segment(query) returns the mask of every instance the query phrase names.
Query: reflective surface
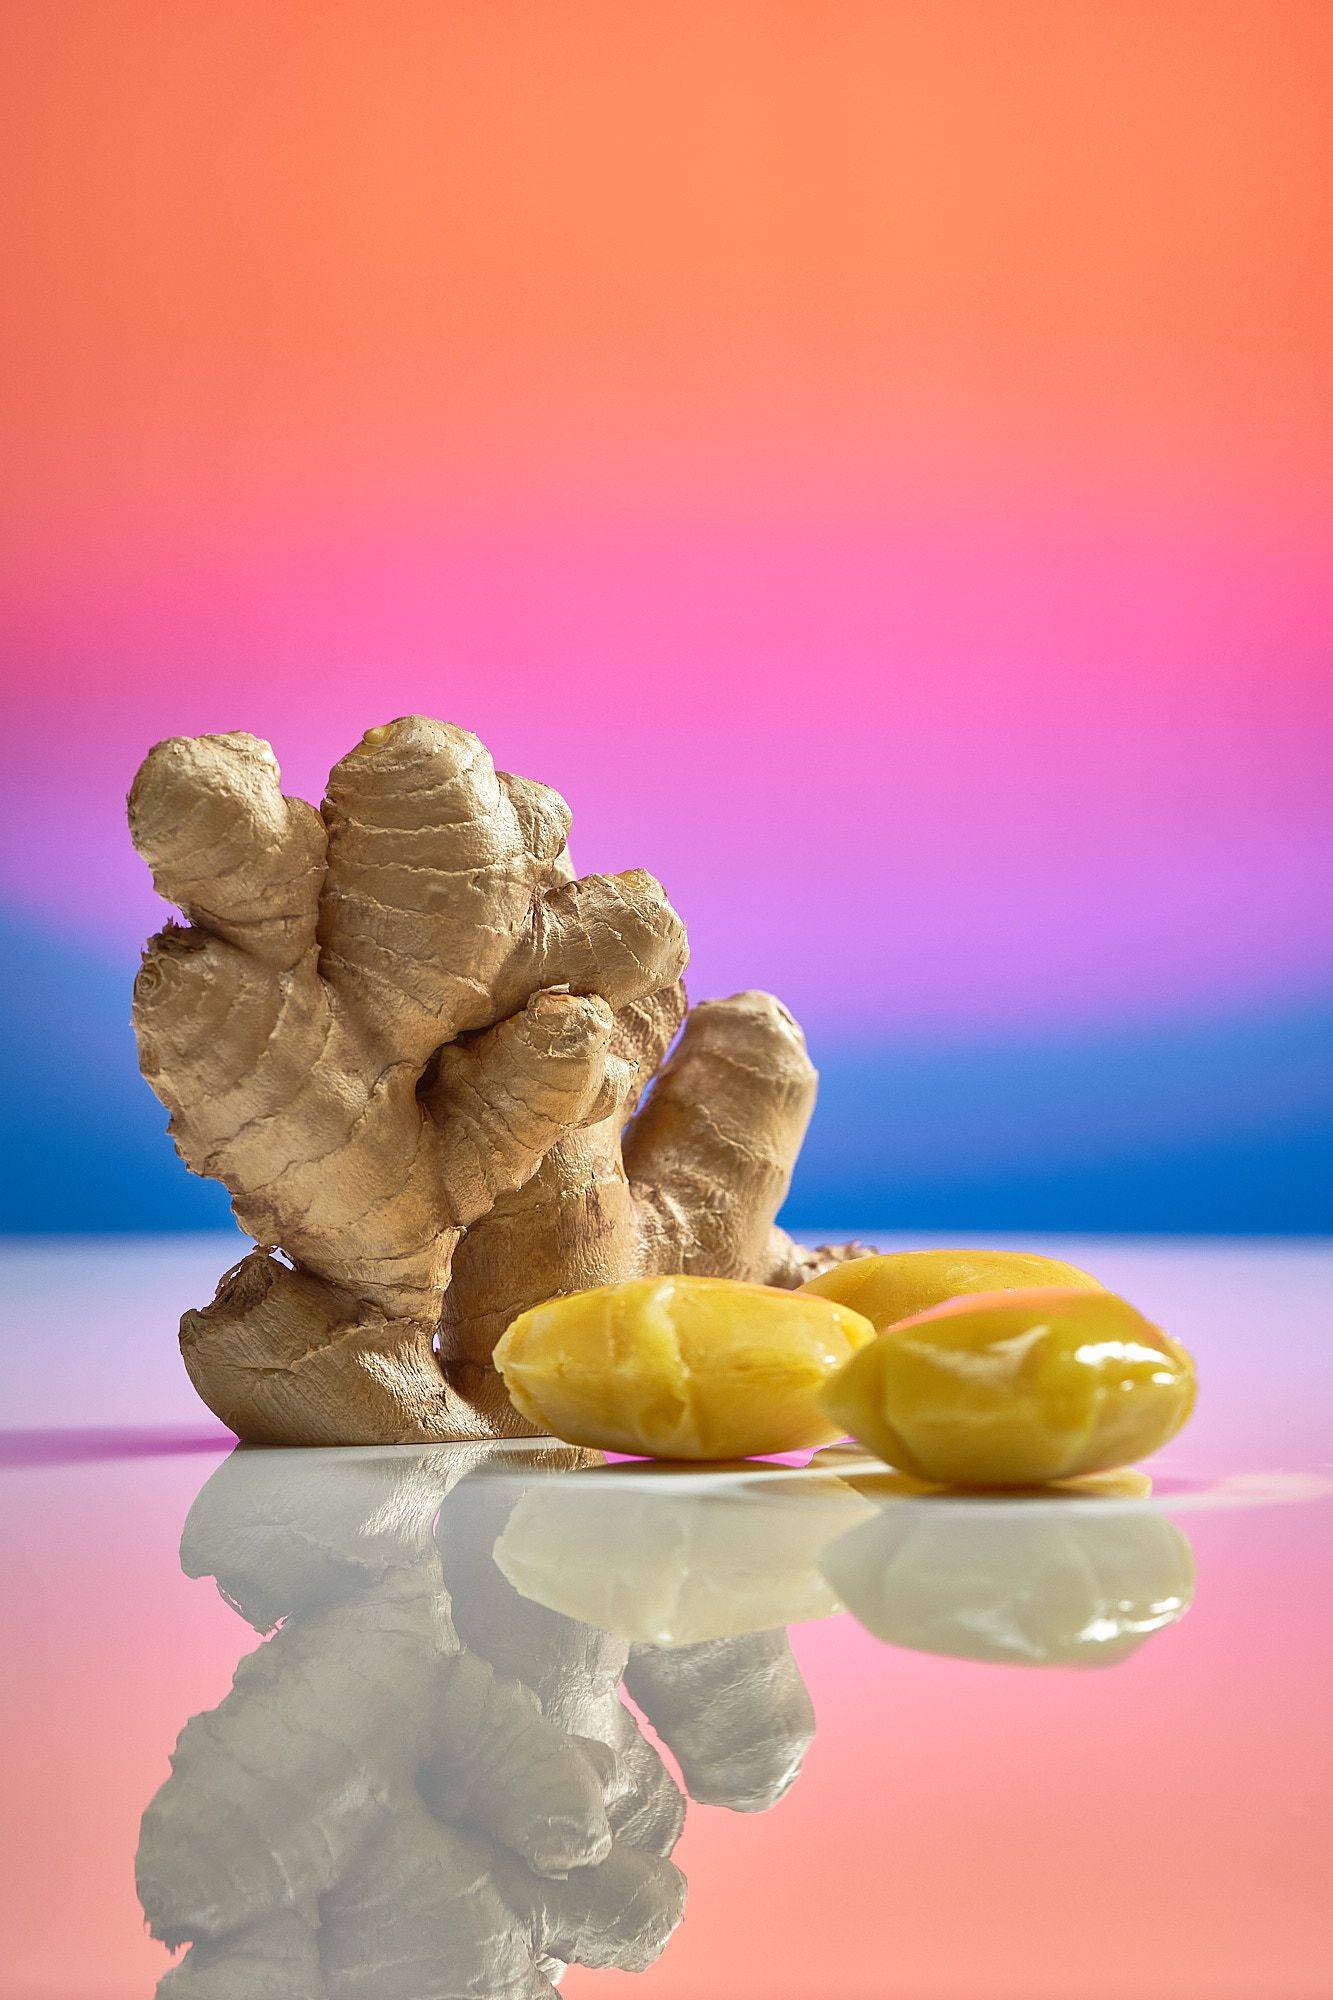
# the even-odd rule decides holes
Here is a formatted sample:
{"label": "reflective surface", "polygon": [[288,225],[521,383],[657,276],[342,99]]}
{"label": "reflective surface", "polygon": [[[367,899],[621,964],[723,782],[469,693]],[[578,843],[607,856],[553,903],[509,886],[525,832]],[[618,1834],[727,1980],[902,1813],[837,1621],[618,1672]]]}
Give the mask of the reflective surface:
{"label": "reflective surface", "polygon": [[[162,1993],[163,2000],[360,1999],[631,1991],[649,1996],[895,1994],[906,2000],[1171,2000],[1327,2000],[1329,1525],[1326,1254],[1079,1244],[1076,1258],[1139,1298],[1197,1351],[1200,1418],[1150,1472],[1042,1497],[923,1496],[851,1447],[720,1471],[643,1466],[550,1446],[295,1453],[233,1451],[202,1422],[166,1431],[31,1422],[5,1441],[4,2000]],[[14,1255],[7,1269],[6,1335],[31,1334],[34,1305],[59,1303],[73,1345],[129,1303],[100,1307],[100,1287],[134,1267],[91,1250]],[[133,1340],[86,1370],[135,1365]],[[144,1250],[142,1297],[166,1303]],[[165,1338],[155,1302],[140,1337]]]}

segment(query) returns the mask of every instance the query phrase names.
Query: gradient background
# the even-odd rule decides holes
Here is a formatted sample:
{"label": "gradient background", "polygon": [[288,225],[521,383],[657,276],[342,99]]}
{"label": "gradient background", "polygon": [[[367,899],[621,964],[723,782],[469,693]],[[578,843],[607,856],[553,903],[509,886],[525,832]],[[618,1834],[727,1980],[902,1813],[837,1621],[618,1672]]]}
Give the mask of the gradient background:
{"label": "gradient background", "polygon": [[226,1218],[222,1193],[183,1174],[134,1065],[126,1014],[138,941],[162,916],[124,834],[122,798],[141,752],[162,734],[245,727],[272,739],[292,789],[317,798],[326,767],[369,723],[419,708],[476,728],[503,764],[554,783],[572,801],[580,867],[651,866],[691,925],[696,994],[772,985],[803,1019],[827,1087],[788,1213],[798,1226],[1315,1232],[1333,1222],[1333,828],[1329,815],[1333,10],[1320,4],[1009,4],[567,0],[567,4],[101,4],[2,11],[5,476],[0,501],[7,709],[0,750],[8,832],[0,852],[0,1196],[12,1230],[200,1227]]}

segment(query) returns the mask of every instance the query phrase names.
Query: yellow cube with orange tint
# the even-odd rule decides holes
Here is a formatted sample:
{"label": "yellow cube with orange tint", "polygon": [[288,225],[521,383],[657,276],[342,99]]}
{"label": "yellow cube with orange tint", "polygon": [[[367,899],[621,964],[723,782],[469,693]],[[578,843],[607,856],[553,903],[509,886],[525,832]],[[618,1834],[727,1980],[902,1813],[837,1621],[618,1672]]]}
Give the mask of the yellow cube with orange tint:
{"label": "yellow cube with orange tint", "polygon": [[1065,1287],[962,1296],[896,1324],[860,1350],[828,1385],[821,1397],[826,1414],[887,1463],[922,1480],[949,1485],[993,1487],[1033,1485],[1128,1465],[1158,1449],[1179,1431],[1193,1408],[1196,1376],[1187,1351],[1123,1300],[1108,1291]]}

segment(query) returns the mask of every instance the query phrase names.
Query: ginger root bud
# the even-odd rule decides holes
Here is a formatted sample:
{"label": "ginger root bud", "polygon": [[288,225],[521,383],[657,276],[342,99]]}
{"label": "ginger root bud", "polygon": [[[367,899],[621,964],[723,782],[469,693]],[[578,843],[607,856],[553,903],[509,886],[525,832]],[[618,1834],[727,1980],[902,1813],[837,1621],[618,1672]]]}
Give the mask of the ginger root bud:
{"label": "ginger root bud", "polygon": [[875,1336],[868,1319],[833,1301],[753,1284],[703,1277],[681,1276],[628,1281],[558,1298],[521,1314],[502,1337],[493,1355],[515,1407],[534,1424],[573,1444],[669,1459],[724,1460],[824,1444],[843,1434],[819,1405],[819,1391],[840,1367]]}
{"label": "ginger root bud", "polygon": [[1079,1268],[1058,1260],[1024,1252],[964,1249],[945,1249],[861,1256],[838,1264],[807,1281],[804,1290],[849,1306],[871,1320],[878,1331],[961,1295],[1046,1287],[1103,1290],[1098,1280]]}
{"label": "ginger root bud", "polygon": [[1157,1450],[1180,1430],[1193,1408],[1196,1376],[1187,1351],[1122,1299],[1102,1289],[1063,1287],[964,1295],[895,1325],[857,1353],[826,1387],[820,1400],[826,1414],[889,1464],[930,1483],[978,1487],[1026,1486],[1129,1465]]}

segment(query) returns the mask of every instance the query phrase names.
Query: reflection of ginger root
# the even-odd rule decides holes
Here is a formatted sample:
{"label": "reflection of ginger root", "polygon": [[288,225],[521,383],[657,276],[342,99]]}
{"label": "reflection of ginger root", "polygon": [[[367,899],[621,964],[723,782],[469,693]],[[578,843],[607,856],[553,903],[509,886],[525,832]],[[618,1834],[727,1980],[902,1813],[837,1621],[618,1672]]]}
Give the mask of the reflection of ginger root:
{"label": "reflection of ginger root", "polygon": [[[521,1594],[501,1571],[495,1553],[508,1521],[520,1508],[530,1514],[546,1499],[558,1505],[566,1480],[536,1480],[517,1489],[510,1481],[469,1479],[455,1493],[440,1527],[445,1578],[454,1596],[456,1623],[465,1643],[486,1653],[498,1670],[532,1684],[546,1715],[580,1738],[605,1744],[620,1764],[619,1798],[608,1807],[613,1826],[634,1825],[638,1842],[670,1847],[680,1830],[681,1801],[660,1759],[636,1728],[619,1695],[622,1678],[634,1701],[680,1762],[692,1798],[741,1811],[765,1810],[780,1798],[798,1772],[814,1726],[809,1700],[783,1631],[754,1631],[670,1650],[632,1644],[623,1636]],[[607,1480],[606,1504],[613,1507],[614,1482]]]}
{"label": "reflection of ginger root", "polygon": [[[794,1782],[815,1728],[810,1701],[788,1644],[786,1625],[836,1615],[844,1608],[817,1565],[823,1548],[874,1513],[874,1504],[836,1477],[774,1471],[723,1490],[686,1483],[679,1475],[601,1470],[530,1488],[513,1508],[494,1548],[494,1565],[530,1605],[575,1618],[631,1643],[624,1685],[676,1756],[692,1799],[741,1811],[767,1811]],[[605,1534],[609,1508],[618,1524],[613,1541]]]}
{"label": "reflection of ginger root", "polygon": [[554,791],[497,771],[468,732],[418,717],[374,729],[334,769],[321,813],[283,796],[269,747],[245,734],[167,740],[149,754],[129,795],[130,829],[162,895],[190,918],[151,940],[135,990],[135,1022],[143,1071],[171,1113],[171,1129],[187,1165],[228,1185],[239,1224],[262,1245],[224,1279],[212,1306],[184,1318],[181,1347],[199,1394],[244,1439],[272,1442],[409,1442],[524,1431],[489,1364],[496,1338],[521,1309],[557,1293],[643,1273],[690,1270],[794,1285],[817,1265],[772,1226],[810,1113],[815,1080],[799,1030],[775,1000],[753,993],[695,1008],[644,1109],[626,1126],[683,1018],[684,931],[656,881],[642,872],[574,879],[565,843],[570,815]]}
{"label": "reflection of ginger root", "polygon": [[906,1648],[980,1661],[1026,1665],[1107,1666],[1120,1663],[1152,1633],[1182,1617],[1193,1599],[1194,1567],[1190,1543],[1175,1524],[1154,1509],[1122,1508],[1109,1501],[1050,1498],[1033,1501],[931,1498],[890,1500],[876,1516],[828,1547],[821,1560],[824,1573],[845,1604],[878,1639]]}
{"label": "reflection of ginger root", "polygon": [[680,1826],[675,1810],[668,1842],[647,1843],[613,1802],[634,1785],[614,1757],[547,1718],[534,1691],[460,1645],[432,1531],[435,1513],[465,1465],[457,1456],[240,1455],[217,1473],[194,1507],[181,1550],[188,1572],[213,1571],[228,1598],[261,1628],[273,1621],[284,1584],[291,1594],[285,1623],[239,1666],[230,1695],[182,1731],[170,1778],[145,1813],[137,1865],[141,1898],[155,1936],[193,1948],[162,1983],[163,2000],[267,2000],[270,1993],[395,2000],[410,1965],[414,2000],[470,1993],[524,1997],[550,1992],[548,1975],[567,1960],[642,1968],[660,1951],[680,1917],[684,1883],[665,1856]]}
{"label": "reflection of ginger root", "polygon": [[[226,1598],[259,1630],[281,1627],[239,1666],[230,1695],[182,1731],[169,1778],[144,1816],[136,1875],[153,1934],[192,1947],[158,1988],[168,2000],[455,2000],[538,2000],[566,1962],[640,1969],[659,1954],[682,1914],[684,1882],[668,1858],[682,1828],[684,1800],[621,1695],[631,1650],[622,1641],[525,1603],[495,1570],[490,1547],[523,1485],[559,1491],[558,1474],[589,1459],[570,1451],[434,1453],[234,1453],[195,1501],[181,1547],[187,1574],[214,1574]],[[809,1733],[808,1703],[780,1633],[675,1654],[635,1656],[633,1697],[674,1748],[697,1795],[746,1809],[770,1804],[794,1774]]]}

